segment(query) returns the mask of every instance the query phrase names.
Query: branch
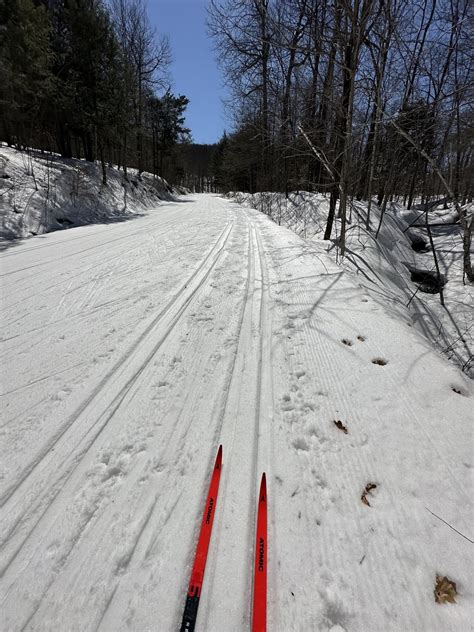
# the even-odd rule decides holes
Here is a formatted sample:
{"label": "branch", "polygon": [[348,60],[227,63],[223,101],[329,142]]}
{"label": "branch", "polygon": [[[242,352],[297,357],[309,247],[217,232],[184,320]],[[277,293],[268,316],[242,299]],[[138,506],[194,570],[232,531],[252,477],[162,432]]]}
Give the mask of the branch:
{"label": "branch", "polygon": [[[318,150],[308,137],[306,133],[303,129],[299,123],[297,127],[300,132],[301,133],[313,152],[322,164],[334,182],[336,181],[335,173],[338,177],[339,175],[335,169],[336,168],[330,166],[329,162],[322,150]],[[340,177],[336,178],[339,182]]]}

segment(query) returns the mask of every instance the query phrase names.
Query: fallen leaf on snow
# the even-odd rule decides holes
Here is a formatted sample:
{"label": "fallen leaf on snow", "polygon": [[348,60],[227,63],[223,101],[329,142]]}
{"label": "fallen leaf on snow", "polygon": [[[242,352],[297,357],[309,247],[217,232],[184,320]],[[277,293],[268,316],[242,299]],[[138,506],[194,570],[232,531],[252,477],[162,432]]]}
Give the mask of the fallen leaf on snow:
{"label": "fallen leaf on snow", "polygon": [[348,434],[348,431],[346,427],[342,422],[341,420],[333,420],[333,422],[337,428],[346,434]]}
{"label": "fallen leaf on snow", "polygon": [[364,491],[361,496],[361,499],[363,503],[370,507],[371,506],[368,500],[367,495],[371,493],[371,491],[377,487],[377,485],[373,483],[368,483],[365,488]]}
{"label": "fallen leaf on snow", "polygon": [[455,598],[457,594],[456,583],[451,580],[445,576],[436,575],[436,583],[434,593],[436,603],[443,604],[448,602],[451,603],[456,603]]}

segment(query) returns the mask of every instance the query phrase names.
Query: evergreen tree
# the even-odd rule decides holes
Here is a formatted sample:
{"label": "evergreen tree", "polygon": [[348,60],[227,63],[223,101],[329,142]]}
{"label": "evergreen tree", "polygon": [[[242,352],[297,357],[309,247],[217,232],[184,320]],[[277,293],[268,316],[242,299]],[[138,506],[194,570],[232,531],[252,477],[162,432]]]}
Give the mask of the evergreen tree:
{"label": "evergreen tree", "polygon": [[51,69],[52,53],[50,45],[50,25],[48,13],[43,5],[37,5],[31,0],[5,0],[0,5],[0,101],[2,128],[2,137],[10,144],[15,144],[19,147],[32,143],[34,133],[41,129],[45,106],[52,89],[52,78]]}

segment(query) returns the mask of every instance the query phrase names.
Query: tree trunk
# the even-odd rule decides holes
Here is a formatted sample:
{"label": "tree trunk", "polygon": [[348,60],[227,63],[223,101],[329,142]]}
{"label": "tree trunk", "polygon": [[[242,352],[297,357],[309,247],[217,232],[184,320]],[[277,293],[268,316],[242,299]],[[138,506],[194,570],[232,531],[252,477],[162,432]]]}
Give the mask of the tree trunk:
{"label": "tree trunk", "polygon": [[104,150],[102,141],[100,137],[98,139],[98,148],[101,166],[102,172],[102,183],[105,187],[107,184],[107,176],[106,165],[104,155]]}

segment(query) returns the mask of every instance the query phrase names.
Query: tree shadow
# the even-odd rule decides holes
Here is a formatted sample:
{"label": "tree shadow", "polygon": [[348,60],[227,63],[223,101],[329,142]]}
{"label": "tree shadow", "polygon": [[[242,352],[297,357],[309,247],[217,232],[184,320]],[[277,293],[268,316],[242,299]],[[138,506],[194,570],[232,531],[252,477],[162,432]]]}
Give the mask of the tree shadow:
{"label": "tree shadow", "polygon": [[[43,240],[52,233],[68,231],[89,226],[95,226],[115,224],[120,223],[124,223],[148,216],[154,211],[151,208],[149,212],[143,212],[119,214],[107,217],[89,218],[89,221],[74,223],[68,220],[67,225],[58,224],[57,228],[53,227],[40,234],[31,233],[30,235],[22,237],[10,237],[3,235],[0,228],[0,253],[10,250],[20,245],[31,243],[31,239],[38,240]],[[82,235],[74,239],[81,239],[89,237],[89,235]],[[173,200],[169,203],[178,203],[182,200]]]}

